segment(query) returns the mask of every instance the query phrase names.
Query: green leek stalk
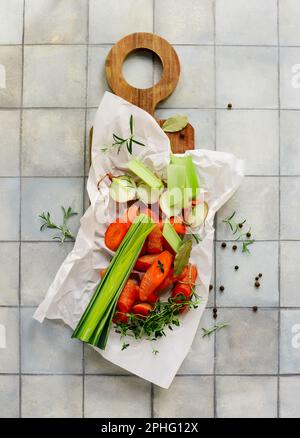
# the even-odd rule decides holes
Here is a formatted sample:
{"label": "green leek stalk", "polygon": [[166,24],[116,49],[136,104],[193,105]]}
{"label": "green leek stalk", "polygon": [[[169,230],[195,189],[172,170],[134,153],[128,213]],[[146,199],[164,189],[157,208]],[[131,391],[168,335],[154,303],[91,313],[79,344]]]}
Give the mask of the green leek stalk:
{"label": "green leek stalk", "polygon": [[163,228],[163,236],[175,252],[177,253],[182,244],[182,240],[175,230],[173,226],[169,222],[165,222]]}
{"label": "green leek stalk", "polygon": [[149,186],[153,189],[160,189],[164,186],[161,180],[147,167],[141,162],[137,159],[133,159],[127,163],[127,168],[136,175]]}
{"label": "green leek stalk", "polygon": [[178,156],[171,154],[171,164],[180,165],[185,167],[185,172],[186,178],[185,187],[188,188],[192,189],[192,193],[193,199],[195,199],[197,194],[197,189],[199,189],[199,185],[195,167],[191,156],[190,155],[182,156]]}
{"label": "green leek stalk", "polygon": [[141,214],[136,219],[129,229],[109,265],[102,280],[96,290],[86,309],[73,333],[72,337],[91,344],[100,348],[105,349],[111,323],[115,310],[118,299],[125,285],[139,255],[141,249],[148,235],[153,229],[156,226],[148,216]]}

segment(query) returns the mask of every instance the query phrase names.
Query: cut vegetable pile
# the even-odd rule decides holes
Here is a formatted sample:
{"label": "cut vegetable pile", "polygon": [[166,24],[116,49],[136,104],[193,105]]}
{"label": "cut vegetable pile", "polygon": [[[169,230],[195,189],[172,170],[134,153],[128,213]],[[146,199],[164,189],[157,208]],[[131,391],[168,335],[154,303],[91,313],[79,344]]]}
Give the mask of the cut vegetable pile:
{"label": "cut vegetable pile", "polygon": [[136,158],[126,164],[126,173],[110,178],[109,192],[112,201],[118,205],[118,212],[125,206],[125,212],[121,214],[107,227],[104,238],[106,247],[111,251],[115,252],[109,265],[100,271],[100,283],[73,333],[73,337],[105,350],[112,323],[121,336],[131,335],[138,339],[143,338],[153,340],[166,335],[166,330],[181,324],[181,314],[189,309],[196,308],[199,302],[195,289],[198,275],[196,266],[190,263],[190,256],[192,248],[192,234],[200,229],[206,217],[209,208],[202,198],[192,157],[172,155],[166,171],[167,181],[163,180]]}

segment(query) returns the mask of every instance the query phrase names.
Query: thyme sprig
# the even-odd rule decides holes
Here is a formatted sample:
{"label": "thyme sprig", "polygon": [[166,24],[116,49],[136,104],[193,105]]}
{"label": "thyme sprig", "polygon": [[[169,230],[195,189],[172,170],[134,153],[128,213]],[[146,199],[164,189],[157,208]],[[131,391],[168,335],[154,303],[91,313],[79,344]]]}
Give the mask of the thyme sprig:
{"label": "thyme sprig", "polygon": [[249,238],[250,236],[251,238],[251,227],[249,227],[248,231],[244,232],[243,229],[244,229],[244,225],[246,222],[246,218],[242,221],[238,222],[234,219],[236,212],[234,211],[230,217],[223,219],[223,223],[227,224],[231,230],[233,235],[237,238],[235,238],[236,241],[240,241],[242,244],[242,252],[245,253],[250,253],[249,246],[254,243],[254,240]]}
{"label": "thyme sprig", "polygon": [[62,225],[57,225],[52,221],[51,216],[49,212],[44,212],[39,215],[39,217],[42,221],[42,224],[40,228],[40,232],[46,229],[54,229],[58,230],[61,234],[53,236],[53,240],[59,240],[63,244],[67,238],[68,239],[74,240],[75,238],[73,234],[68,227],[67,223],[69,219],[78,214],[71,208],[73,207],[69,207],[66,210],[62,205],[63,217],[63,221]]}
{"label": "thyme sprig", "polygon": [[145,146],[145,145],[134,138],[134,122],[133,115],[131,115],[129,121],[129,129],[130,133],[129,137],[125,139],[114,133],[112,135],[113,139],[113,143],[111,145],[104,148],[101,150],[104,152],[111,148],[117,147],[117,152],[119,155],[122,146],[126,145],[128,152],[132,155],[133,144],[136,144],[141,146]]}
{"label": "thyme sprig", "polygon": [[209,329],[203,328],[202,329],[203,332],[202,337],[208,337],[213,333],[218,331],[225,327],[229,326],[229,323],[219,323],[210,328]]}
{"label": "thyme sprig", "polygon": [[194,291],[190,299],[188,299],[180,295],[175,297],[177,299],[170,298],[166,301],[158,301],[153,309],[146,318],[139,315],[129,314],[125,314],[128,318],[128,322],[118,322],[115,327],[117,332],[123,337],[127,336],[131,336],[137,339],[144,338],[151,341],[157,340],[159,338],[166,335],[166,328],[173,331],[173,326],[180,326],[180,321],[179,316],[181,310],[187,307],[191,309],[196,309],[201,302],[201,300]]}

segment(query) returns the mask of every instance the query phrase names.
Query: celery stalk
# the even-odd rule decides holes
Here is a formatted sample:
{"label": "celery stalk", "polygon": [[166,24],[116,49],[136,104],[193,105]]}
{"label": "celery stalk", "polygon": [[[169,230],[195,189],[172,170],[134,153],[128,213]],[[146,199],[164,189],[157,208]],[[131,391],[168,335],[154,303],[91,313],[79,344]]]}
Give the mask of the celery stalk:
{"label": "celery stalk", "polygon": [[163,183],[162,182],[153,172],[137,159],[130,160],[127,164],[128,169],[136,175],[148,185],[152,188],[155,189],[159,189],[163,187]]}
{"label": "celery stalk", "polygon": [[197,189],[199,189],[199,185],[197,176],[194,164],[191,156],[189,155],[181,156],[177,156],[172,154],[171,157],[171,164],[180,165],[184,166],[185,168],[186,179],[185,186],[186,188],[190,188],[192,189],[192,193],[193,199],[195,199],[197,194]]}
{"label": "celery stalk", "polygon": [[163,236],[167,241],[174,251],[177,253],[179,249],[182,244],[182,240],[177,233],[174,228],[169,222],[165,222],[163,228]]}
{"label": "celery stalk", "polygon": [[109,330],[115,307],[120,294],[123,289],[147,236],[155,226],[150,219],[145,215],[139,215],[130,228],[110,263],[103,278],[100,283],[73,333],[73,337],[100,347],[104,349],[106,345]]}

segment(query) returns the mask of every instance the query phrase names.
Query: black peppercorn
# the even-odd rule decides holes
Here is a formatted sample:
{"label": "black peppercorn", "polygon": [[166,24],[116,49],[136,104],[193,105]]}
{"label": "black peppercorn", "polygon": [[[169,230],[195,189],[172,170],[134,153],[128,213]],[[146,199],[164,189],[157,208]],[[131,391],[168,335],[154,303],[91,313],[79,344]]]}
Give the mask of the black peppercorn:
{"label": "black peppercorn", "polygon": [[226,248],[227,245],[226,242],[223,242],[221,245],[222,248]]}
{"label": "black peppercorn", "polygon": [[236,251],[237,249],[237,245],[233,245],[232,247],[233,251]]}
{"label": "black peppercorn", "polygon": [[262,277],[262,273],[259,273],[258,276],[261,277]]}
{"label": "black peppercorn", "polygon": [[217,319],[217,315],[218,317],[217,312],[217,308],[213,308],[213,318],[216,319]]}
{"label": "black peppercorn", "polygon": [[258,288],[260,287],[260,284],[257,280],[255,283],[255,287]]}
{"label": "black peppercorn", "polygon": [[228,103],[227,107],[228,109],[232,109],[232,104],[230,103]]}
{"label": "black peppercorn", "polygon": [[212,291],[213,289],[213,285],[211,283],[209,286],[209,291]]}
{"label": "black peppercorn", "polygon": [[240,269],[239,268],[239,266],[237,265],[233,268],[236,270]]}
{"label": "black peppercorn", "polygon": [[247,232],[246,235],[247,238],[250,238],[251,237],[251,233],[249,232]]}
{"label": "black peppercorn", "polygon": [[240,223],[238,224],[239,228],[243,228],[243,223]]}
{"label": "black peppercorn", "polygon": [[252,308],[253,312],[257,312],[258,308],[257,306],[253,306]]}
{"label": "black peppercorn", "polygon": [[223,285],[222,284],[219,288],[219,289],[222,293],[225,289]]}
{"label": "black peppercorn", "polygon": [[255,277],[255,280],[258,281],[259,279],[259,277]]}

